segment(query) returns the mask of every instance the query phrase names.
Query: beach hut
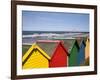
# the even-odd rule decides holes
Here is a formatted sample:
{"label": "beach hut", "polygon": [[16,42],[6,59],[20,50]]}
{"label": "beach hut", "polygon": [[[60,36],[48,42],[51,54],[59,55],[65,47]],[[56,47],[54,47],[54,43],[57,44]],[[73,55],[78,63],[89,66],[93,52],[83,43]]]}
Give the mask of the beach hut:
{"label": "beach hut", "polygon": [[38,41],[37,44],[42,50],[48,54],[51,59],[49,62],[49,67],[67,67],[68,51],[64,48],[64,45],[63,47],[62,42],[58,40],[40,40],[42,41]]}
{"label": "beach hut", "polygon": [[24,55],[22,58],[22,68],[25,69],[39,68],[48,68],[49,66],[49,62],[50,58],[38,45],[34,43],[28,50]]}
{"label": "beach hut", "polygon": [[68,49],[69,56],[68,57],[68,66],[78,66],[78,64],[77,60],[78,56],[79,46],[76,40],[77,39],[64,39],[63,41],[65,42],[63,43],[65,48]]}
{"label": "beach hut", "polygon": [[90,41],[88,37],[86,40],[86,41],[85,54],[85,59],[88,59],[90,54]]}
{"label": "beach hut", "polygon": [[85,46],[86,48],[85,40],[83,39],[77,39],[79,46],[80,49],[79,49],[77,61],[79,66],[83,64],[84,64],[85,60]]}

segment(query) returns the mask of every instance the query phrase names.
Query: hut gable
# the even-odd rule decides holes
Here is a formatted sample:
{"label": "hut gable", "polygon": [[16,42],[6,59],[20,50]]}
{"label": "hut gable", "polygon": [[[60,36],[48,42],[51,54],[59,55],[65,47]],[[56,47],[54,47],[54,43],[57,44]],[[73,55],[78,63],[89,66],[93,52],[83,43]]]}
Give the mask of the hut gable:
{"label": "hut gable", "polygon": [[68,49],[69,54],[70,53],[74,45],[78,46],[76,47],[79,48],[79,46],[76,40],[74,39],[67,39],[63,40],[64,44],[63,42],[65,48]]}
{"label": "hut gable", "polygon": [[46,40],[38,40],[36,43],[39,47],[51,57],[52,57],[53,54],[55,50],[58,45],[59,41],[57,40],[58,41]]}
{"label": "hut gable", "polygon": [[49,62],[50,58],[40,47],[35,44],[33,44],[25,54],[22,59],[22,63],[23,69],[27,69],[38,68],[44,68],[49,67]]}
{"label": "hut gable", "polygon": [[85,41],[86,43],[86,39],[85,38],[83,39],[77,39],[77,41],[80,48],[82,45],[82,44],[86,46]]}

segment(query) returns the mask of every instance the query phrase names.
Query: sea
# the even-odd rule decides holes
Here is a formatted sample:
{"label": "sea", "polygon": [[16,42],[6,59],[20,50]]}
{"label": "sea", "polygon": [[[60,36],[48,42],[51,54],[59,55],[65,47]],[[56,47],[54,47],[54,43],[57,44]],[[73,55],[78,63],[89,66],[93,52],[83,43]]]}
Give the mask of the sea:
{"label": "sea", "polygon": [[71,39],[75,38],[88,37],[89,37],[89,32],[82,31],[84,32],[80,31],[82,32],[78,31],[73,32],[75,31],[22,31],[22,44],[25,45],[27,44],[28,45],[35,43],[37,40],[48,40],[61,39],[67,39],[71,38]]}

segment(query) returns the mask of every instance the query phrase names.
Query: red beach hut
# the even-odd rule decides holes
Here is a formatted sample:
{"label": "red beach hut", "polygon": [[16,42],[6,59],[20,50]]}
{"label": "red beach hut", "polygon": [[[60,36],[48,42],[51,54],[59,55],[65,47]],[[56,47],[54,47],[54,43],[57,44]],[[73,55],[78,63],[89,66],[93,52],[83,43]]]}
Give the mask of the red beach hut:
{"label": "red beach hut", "polygon": [[43,51],[44,49],[44,53],[45,51],[51,58],[49,62],[49,67],[67,67],[68,62],[67,64],[68,60],[68,52],[64,47],[61,41],[57,40],[40,40],[42,41],[38,41],[37,44]]}

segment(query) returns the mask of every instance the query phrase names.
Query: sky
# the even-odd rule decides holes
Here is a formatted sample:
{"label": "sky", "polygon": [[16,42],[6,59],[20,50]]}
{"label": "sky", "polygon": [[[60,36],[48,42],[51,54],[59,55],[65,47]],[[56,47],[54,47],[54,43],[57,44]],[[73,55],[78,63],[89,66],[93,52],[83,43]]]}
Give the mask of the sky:
{"label": "sky", "polygon": [[70,13],[64,12],[66,13],[62,12],[51,12],[35,11],[22,11],[22,25],[23,31],[82,31],[89,32],[89,14],[83,13]]}

